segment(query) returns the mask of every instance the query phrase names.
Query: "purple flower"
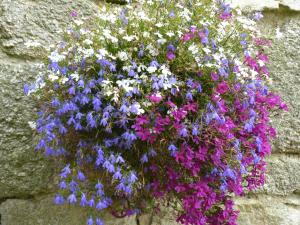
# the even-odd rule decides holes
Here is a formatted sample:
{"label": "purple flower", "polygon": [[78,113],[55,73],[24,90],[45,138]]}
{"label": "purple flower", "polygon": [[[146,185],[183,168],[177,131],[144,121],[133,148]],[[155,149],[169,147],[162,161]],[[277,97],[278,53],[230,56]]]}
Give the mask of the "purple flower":
{"label": "purple flower", "polygon": [[75,93],[75,88],[76,87],[72,86],[68,89],[68,94],[71,95],[75,95],[76,91]]}
{"label": "purple flower", "polygon": [[172,144],[170,146],[169,144],[168,150],[173,152],[178,150],[176,146]]}
{"label": "purple flower", "polygon": [[168,51],[166,55],[167,60],[171,61],[175,59],[176,57],[176,56],[172,51]]}
{"label": "purple flower", "polygon": [[140,160],[143,164],[144,163],[148,162],[148,159],[147,154],[144,154]]}
{"label": "purple flower", "polygon": [[253,16],[254,20],[257,20],[258,21],[262,19],[263,18],[263,14],[260,12],[256,12]]}
{"label": "purple flower", "polygon": [[186,99],[190,101],[193,101],[193,95],[189,90],[186,94]]}
{"label": "purple flower", "polygon": [[93,225],[94,223],[94,221],[92,217],[89,217],[87,221],[87,225]]}
{"label": "purple flower", "polygon": [[61,175],[60,173],[61,178],[67,178],[68,174],[72,173],[71,172],[70,168],[70,164],[69,164],[64,168],[63,169]]}
{"label": "purple flower", "polygon": [[172,11],[169,13],[169,17],[173,18],[174,16],[175,18],[175,13]]}
{"label": "purple flower", "polygon": [[179,135],[182,137],[187,137],[188,135],[188,130],[184,127],[180,130]]}
{"label": "purple flower", "polygon": [[69,185],[69,188],[71,192],[76,192],[78,189],[78,184],[73,180],[72,180]]}
{"label": "purple flower", "polygon": [[24,94],[27,95],[29,94],[30,90],[30,86],[27,84],[25,84],[23,88]]}
{"label": "purple flower", "polygon": [[224,178],[225,177],[228,177],[234,180],[236,179],[236,176],[234,171],[228,167],[227,167],[223,173]]}
{"label": "purple flower", "polygon": [[95,203],[94,198],[91,198],[88,202],[88,206],[92,208],[93,206],[94,208]]}
{"label": "purple flower", "polygon": [[81,196],[80,206],[81,206],[85,207],[88,203],[86,197],[86,196],[83,192]]}
{"label": "purple flower", "polygon": [[193,125],[192,131],[192,135],[197,136],[199,133],[199,126],[197,125]]}
{"label": "purple flower", "polygon": [[115,170],[114,165],[112,164],[107,160],[103,163],[103,167],[106,169],[107,169],[108,172],[113,173]]}
{"label": "purple flower", "polygon": [[83,181],[86,179],[84,174],[80,171],[78,171],[77,178],[78,180]]}
{"label": "purple flower", "polygon": [[122,179],[122,175],[120,171],[120,169],[116,169],[118,170],[114,173],[113,178],[113,179],[120,180]]}
{"label": "purple flower", "polygon": [[67,201],[71,204],[75,204],[77,201],[77,199],[74,193],[73,192],[70,196],[69,194],[69,198],[68,196]]}
{"label": "purple flower", "polygon": [[59,183],[59,188],[62,189],[66,189],[67,187],[67,185],[65,181],[64,180]]}
{"label": "purple flower", "polygon": [[64,204],[64,200],[65,201],[63,197],[59,194],[57,194],[54,199],[54,203],[58,205],[60,205]]}
{"label": "purple flower", "polygon": [[93,117],[92,112],[89,112],[86,117],[88,125],[92,128],[95,128],[96,126],[96,122],[94,118]]}
{"label": "purple flower", "polygon": [[96,225],[104,225],[104,224],[100,218],[96,218]]}
{"label": "purple flower", "polygon": [[96,206],[96,209],[99,210],[99,211],[104,209],[108,207],[108,206],[105,201],[99,201]]}
{"label": "purple flower", "polygon": [[137,180],[138,179],[135,172],[130,172],[130,174],[128,178],[128,181],[131,183],[135,183]]}
{"label": "purple flower", "polygon": [[75,18],[76,16],[77,18],[78,14],[76,11],[72,11],[70,15],[71,15],[71,17]]}
{"label": "purple flower", "polygon": [[118,155],[116,159],[116,163],[124,163],[125,162],[121,155]]}

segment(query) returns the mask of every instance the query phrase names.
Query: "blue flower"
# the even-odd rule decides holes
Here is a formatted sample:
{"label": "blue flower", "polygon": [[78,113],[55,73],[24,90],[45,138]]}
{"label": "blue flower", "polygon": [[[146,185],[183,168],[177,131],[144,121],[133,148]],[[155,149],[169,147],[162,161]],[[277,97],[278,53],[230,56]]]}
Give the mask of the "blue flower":
{"label": "blue flower", "polygon": [[182,137],[187,137],[188,135],[188,130],[184,127],[180,130],[179,135]]}
{"label": "blue flower", "polygon": [[66,189],[67,187],[67,185],[65,181],[63,179],[59,184],[59,188],[62,189]]}
{"label": "blue flower", "polygon": [[118,180],[122,179],[122,175],[120,171],[120,169],[116,169],[118,170],[114,173],[113,178],[114,179]]}
{"label": "blue flower", "polygon": [[96,209],[99,210],[99,211],[104,209],[108,207],[108,206],[105,201],[99,201],[96,206]]}
{"label": "blue flower", "polygon": [[196,125],[193,125],[192,131],[192,135],[197,136],[199,133],[199,127],[196,123]]}
{"label": "blue flower", "polygon": [[64,204],[64,200],[65,201],[63,197],[59,194],[57,194],[54,199],[54,203],[58,205],[60,205]]}
{"label": "blue flower", "polygon": [[96,225],[104,225],[104,224],[100,218],[96,218]]}
{"label": "blue flower", "polygon": [[86,117],[88,125],[93,128],[97,127],[96,126],[96,122],[93,117],[92,112],[89,112]]}
{"label": "blue flower", "polygon": [[236,179],[236,176],[234,171],[228,167],[227,167],[223,173],[222,175],[225,177],[228,177],[234,180]]}
{"label": "blue flower", "polygon": [[87,225],[93,225],[94,223],[93,218],[91,217],[89,217],[87,221]]}
{"label": "blue flower", "polygon": [[148,159],[147,154],[144,154],[140,160],[143,164],[144,163],[148,162]]}
{"label": "blue flower", "polygon": [[77,178],[78,180],[83,181],[86,179],[84,174],[80,171],[78,171]]}
{"label": "blue flower", "polygon": [[125,162],[121,155],[118,155],[116,159],[116,163],[124,163]]}
{"label": "blue flower", "polygon": [[95,203],[94,198],[91,198],[88,202],[89,207],[92,207],[90,208],[94,207]]}
{"label": "blue flower", "polygon": [[193,95],[189,90],[186,95],[186,99],[190,100],[188,101],[193,101]]}
{"label": "blue flower", "polygon": [[83,192],[81,196],[80,206],[81,206],[85,207],[88,203],[86,197],[86,196]]}
{"label": "blue flower", "polygon": [[107,160],[103,163],[103,167],[106,169],[107,169],[108,172],[113,173],[115,170],[114,165],[112,164]]}
{"label": "blue flower", "polygon": [[178,150],[176,146],[174,144],[170,144],[172,145],[169,145],[168,150],[171,151],[177,151]]}
{"label": "blue flower", "polygon": [[69,185],[69,188],[71,192],[76,192],[78,189],[78,184],[73,180],[72,180]]}
{"label": "blue flower", "polygon": [[70,168],[70,164],[69,164],[64,168],[63,169],[61,175],[60,173],[61,178],[67,178],[68,174],[72,173],[71,172]]}
{"label": "blue flower", "polygon": [[67,199],[70,204],[75,204],[77,201],[77,199],[74,193],[73,193],[70,195],[69,196]]}

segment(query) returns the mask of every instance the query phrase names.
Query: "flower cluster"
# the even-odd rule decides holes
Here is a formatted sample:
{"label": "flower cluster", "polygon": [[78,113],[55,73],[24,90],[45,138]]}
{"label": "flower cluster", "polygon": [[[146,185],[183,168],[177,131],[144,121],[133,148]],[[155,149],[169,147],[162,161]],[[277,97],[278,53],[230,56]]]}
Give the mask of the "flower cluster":
{"label": "flower cluster", "polygon": [[107,209],[116,217],[123,217],[158,209],[167,205],[173,208],[178,222],[188,225],[223,224],[236,224],[238,212],[234,209],[233,196],[241,196],[248,190],[252,190],[264,184],[266,165],[265,157],[271,152],[270,141],[275,135],[275,130],[270,124],[269,114],[275,109],[288,109],[278,96],[269,91],[266,85],[269,77],[269,72],[266,65],[269,59],[264,51],[271,43],[260,36],[255,27],[256,21],[263,17],[259,12],[248,18],[221,0],[192,0],[179,2],[166,0],[145,0],[118,8],[108,5],[103,5],[95,19],[83,22],[75,11],[70,14],[74,19],[74,26],[68,29],[64,39],[49,55],[46,69],[36,82],[24,87],[26,94],[33,94],[40,103],[36,128],[39,139],[35,149],[44,152],[46,156],[54,158],[62,167],[60,174],[59,190],[54,200],[56,204],[76,204],[91,209],[91,216],[87,221],[88,225],[103,224],[96,212]]}

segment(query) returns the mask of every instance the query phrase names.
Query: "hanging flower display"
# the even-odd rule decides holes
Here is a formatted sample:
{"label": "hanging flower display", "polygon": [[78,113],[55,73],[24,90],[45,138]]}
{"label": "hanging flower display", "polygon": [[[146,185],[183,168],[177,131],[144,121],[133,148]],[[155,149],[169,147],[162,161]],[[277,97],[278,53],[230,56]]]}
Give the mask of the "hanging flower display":
{"label": "hanging flower display", "polygon": [[254,25],[262,16],[259,12],[247,18],[221,0],[191,0],[181,1],[159,0],[144,0],[137,3],[132,2],[122,8],[107,4],[101,7],[98,14],[89,20],[82,21],[77,11],[70,13],[75,23],[65,32],[65,37],[49,55],[44,71],[33,84],[25,85],[25,93],[34,97],[39,104],[39,110],[35,128],[38,136],[37,150],[54,159],[61,168],[58,192],[54,199],[56,204],[74,204],[91,209],[91,217],[87,218],[87,225],[103,224],[96,212],[106,209],[118,218],[157,210],[161,207],[171,207],[176,221],[186,225],[215,225],[236,224],[238,213],[234,208],[233,198],[263,185],[265,180],[266,163],[265,158],[271,151],[270,139],[275,137],[275,130],[270,124],[269,114],[274,110],[287,108],[280,98],[268,89],[269,70],[266,66],[269,60],[265,52],[270,45],[270,41],[262,37]]}

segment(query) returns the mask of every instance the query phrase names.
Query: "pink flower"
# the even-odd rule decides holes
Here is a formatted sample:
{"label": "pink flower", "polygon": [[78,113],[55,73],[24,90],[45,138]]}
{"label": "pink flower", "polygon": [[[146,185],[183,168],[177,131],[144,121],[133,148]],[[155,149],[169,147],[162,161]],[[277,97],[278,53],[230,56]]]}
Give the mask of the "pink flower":
{"label": "pink flower", "polygon": [[229,87],[226,81],[223,81],[217,85],[216,90],[218,93],[222,94],[226,93],[229,89]]}
{"label": "pink flower", "polygon": [[186,42],[192,39],[194,35],[191,33],[187,33],[183,35],[181,39],[182,41]]}
{"label": "pink flower", "polygon": [[167,60],[171,61],[176,58],[176,56],[172,51],[168,51],[166,55]]}
{"label": "pink flower", "polygon": [[219,75],[215,72],[213,72],[212,74],[211,72],[211,77],[213,81],[217,81],[219,79]]}
{"label": "pink flower", "polygon": [[228,20],[232,17],[232,13],[224,12],[220,15],[220,19],[224,20]]}
{"label": "pink flower", "polygon": [[148,97],[151,102],[158,103],[162,100],[162,96],[158,94],[154,94]]}

